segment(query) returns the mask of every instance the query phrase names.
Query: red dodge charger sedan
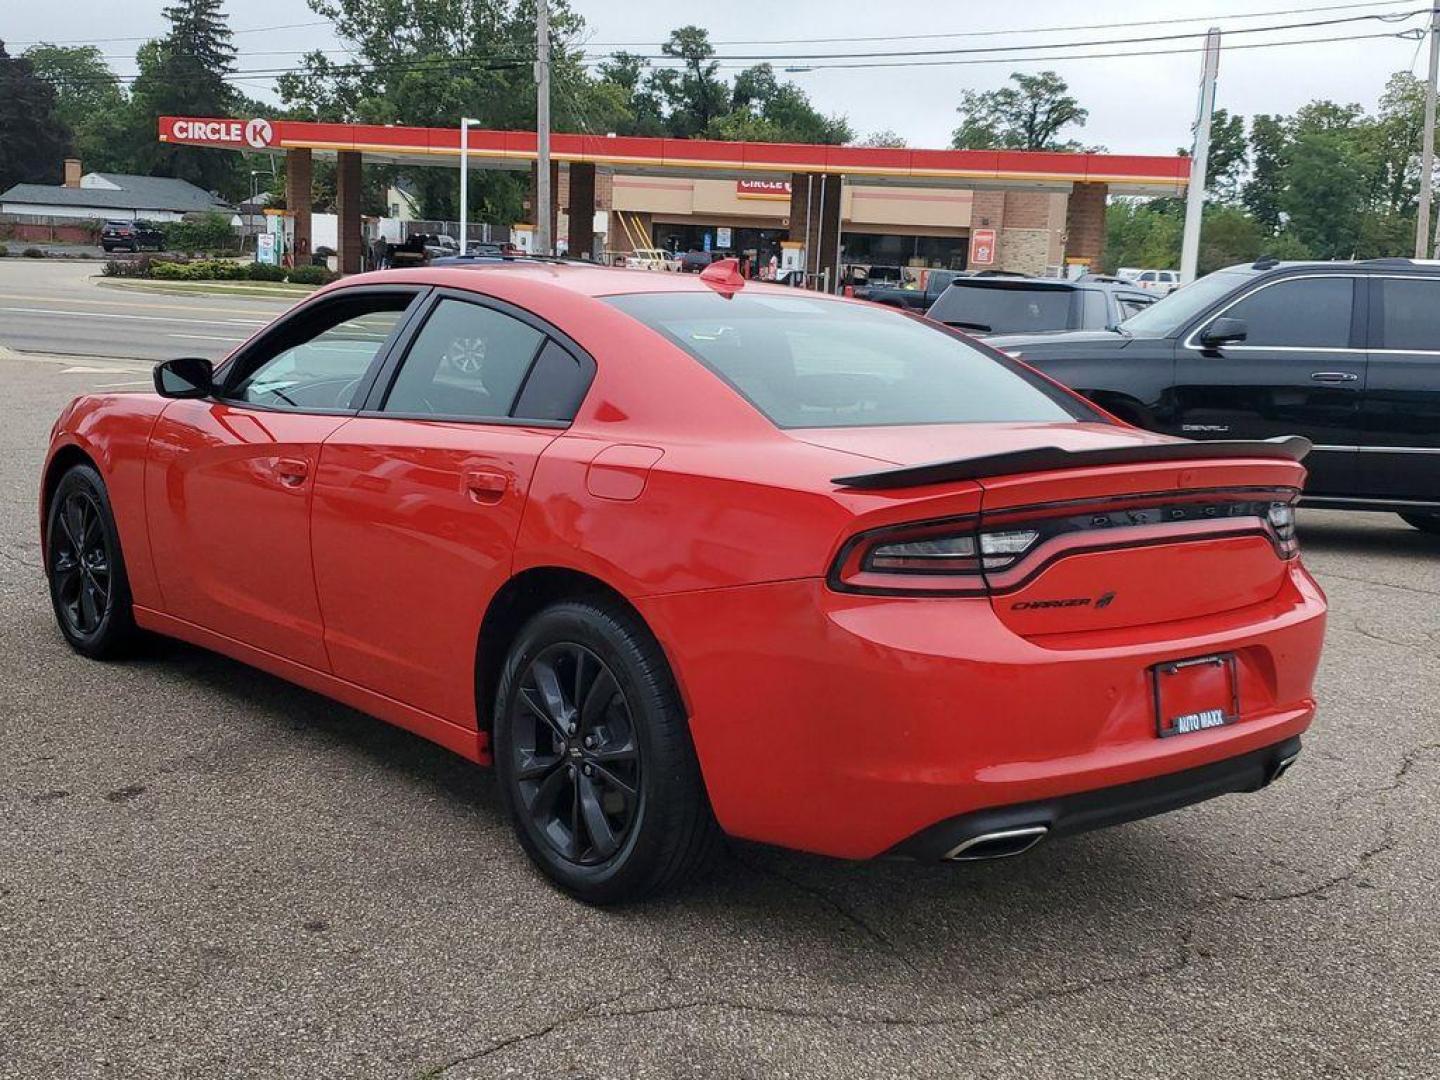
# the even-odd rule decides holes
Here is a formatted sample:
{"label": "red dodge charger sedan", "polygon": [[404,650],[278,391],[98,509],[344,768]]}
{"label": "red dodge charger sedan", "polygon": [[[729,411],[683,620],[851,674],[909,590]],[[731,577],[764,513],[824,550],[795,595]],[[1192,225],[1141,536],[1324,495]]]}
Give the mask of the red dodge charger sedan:
{"label": "red dodge charger sedan", "polygon": [[500,792],[525,852],[557,884],[591,903],[631,899],[691,873],[725,834],[836,856],[966,860],[1015,854],[1040,841],[1266,785],[1291,765],[1312,715],[1326,601],[1297,556],[1293,508],[1303,482],[1304,439],[1194,443],[1132,429],[1016,361],[943,327],[888,308],[742,281],[725,262],[696,277],[518,260],[362,275],[316,293],[217,364],[186,358],[158,366],[154,393],[102,393],[76,399],[56,422],[42,482],[43,549],[59,629],[86,656],[115,657],[144,629],[211,648],[380,717],[498,770]]}

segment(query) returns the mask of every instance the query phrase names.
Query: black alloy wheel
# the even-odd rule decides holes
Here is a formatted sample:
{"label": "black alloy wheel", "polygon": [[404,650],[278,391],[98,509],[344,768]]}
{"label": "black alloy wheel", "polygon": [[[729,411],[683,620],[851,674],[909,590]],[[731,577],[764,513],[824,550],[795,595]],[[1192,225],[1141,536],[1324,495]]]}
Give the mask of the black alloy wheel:
{"label": "black alloy wheel", "polygon": [[563,859],[582,866],[598,865],[614,856],[624,845],[642,809],[641,756],[630,708],[611,669],[593,651],[576,643],[558,643],[545,648],[526,666],[513,702],[511,764],[523,811],[534,831]]}
{"label": "black alloy wheel", "polygon": [[78,637],[89,637],[97,631],[112,607],[112,559],[99,507],[92,494],[84,490],[72,490],[66,494],[56,517],[57,528],[51,536],[50,566],[59,610],[66,624]]}
{"label": "black alloy wheel", "polygon": [[108,497],[101,477],[92,466],[80,465],[69,470],[58,483],[47,514],[46,565],[52,603],[60,629],[73,648],[96,659],[113,655],[129,644],[135,633],[129,586]]}
{"label": "black alloy wheel", "polygon": [[586,596],[552,603],[529,618],[509,645],[494,697],[492,742],[500,795],[519,842],[534,864],[555,884],[585,903],[610,904],[634,900],[684,881],[701,870],[720,848],[721,834],[710,807],[685,710],[663,650],[639,615],[616,597]]}

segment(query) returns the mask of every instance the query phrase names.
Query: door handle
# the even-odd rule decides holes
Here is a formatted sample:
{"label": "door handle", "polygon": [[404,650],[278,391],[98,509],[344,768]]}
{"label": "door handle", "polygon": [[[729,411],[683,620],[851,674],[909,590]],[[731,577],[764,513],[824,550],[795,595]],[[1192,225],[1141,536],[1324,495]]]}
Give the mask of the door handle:
{"label": "door handle", "polygon": [[509,487],[509,475],[499,471],[486,469],[469,469],[464,472],[464,485],[466,492],[472,500],[480,503],[491,504],[497,503],[502,499]]}
{"label": "door handle", "polygon": [[274,470],[281,484],[287,487],[295,488],[303,485],[308,476],[309,470],[309,463],[303,459],[282,458],[277,460],[274,465]]}
{"label": "door handle", "polygon": [[1310,377],[1313,381],[1329,383],[1351,382],[1358,381],[1359,375],[1349,372],[1321,371],[1312,373]]}

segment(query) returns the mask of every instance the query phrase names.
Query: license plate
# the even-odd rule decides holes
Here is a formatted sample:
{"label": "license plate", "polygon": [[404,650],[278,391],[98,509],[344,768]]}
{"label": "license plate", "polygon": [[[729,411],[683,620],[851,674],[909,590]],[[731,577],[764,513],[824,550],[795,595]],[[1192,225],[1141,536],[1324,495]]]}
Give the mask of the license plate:
{"label": "license plate", "polygon": [[1159,663],[1151,668],[1156,717],[1157,735],[1162,738],[1199,732],[1235,723],[1239,716],[1237,665],[1233,652]]}

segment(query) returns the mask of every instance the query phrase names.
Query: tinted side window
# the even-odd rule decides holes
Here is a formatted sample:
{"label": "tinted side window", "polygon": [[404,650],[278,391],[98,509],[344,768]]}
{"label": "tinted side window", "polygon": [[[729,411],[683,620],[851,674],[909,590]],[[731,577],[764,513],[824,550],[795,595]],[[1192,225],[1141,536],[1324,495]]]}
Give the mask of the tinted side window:
{"label": "tinted side window", "polygon": [[589,385],[589,373],[573,355],[553,341],[547,341],[529,374],[513,410],[513,415],[518,418],[536,420],[567,421],[572,420]]}
{"label": "tinted side window", "polygon": [[1081,294],[1083,298],[1084,312],[1082,328],[1100,328],[1108,325],[1111,321],[1109,314],[1106,295],[1098,290],[1083,290]]}
{"label": "tinted side window", "polygon": [[452,299],[442,299],[433,309],[410,348],[382,406],[382,411],[405,414],[485,418],[507,418],[522,381],[545,336],[540,331],[509,315],[481,305]]}
{"label": "tinted side window", "polygon": [[231,373],[225,395],[229,399],[280,409],[299,411],[349,409],[354,391],[394,329],[414,295],[407,293],[334,298],[280,325],[240,358],[239,366]]}
{"label": "tinted side window", "polygon": [[1317,277],[1281,282],[1259,289],[1223,312],[1225,316],[1245,320],[1247,324],[1246,346],[1275,347],[1345,348],[1350,344],[1354,286],[1354,279],[1347,277]]}
{"label": "tinted side window", "polygon": [[1129,318],[1154,302],[1153,298],[1141,298],[1127,295],[1116,298],[1122,320]]}
{"label": "tinted side window", "polygon": [[1381,322],[1379,347],[1389,349],[1432,351],[1440,350],[1440,281],[1424,280],[1405,280],[1389,278],[1381,281],[1383,300],[1383,316]]}

